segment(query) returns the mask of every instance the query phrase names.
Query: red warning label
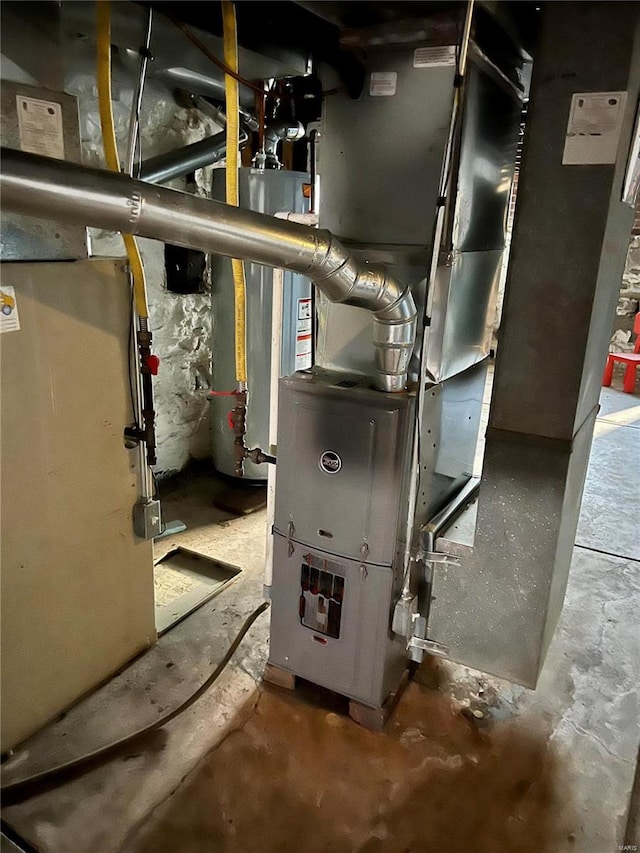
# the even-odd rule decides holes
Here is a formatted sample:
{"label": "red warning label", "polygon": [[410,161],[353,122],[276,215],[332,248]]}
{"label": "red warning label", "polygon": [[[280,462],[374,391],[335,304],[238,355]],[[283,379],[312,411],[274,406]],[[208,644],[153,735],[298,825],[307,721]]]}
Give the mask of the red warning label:
{"label": "red warning label", "polygon": [[295,360],[296,370],[304,370],[310,368],[312,364],[313,339],[312,338],[312,302],[311,298],[298,299],[297,313]]}

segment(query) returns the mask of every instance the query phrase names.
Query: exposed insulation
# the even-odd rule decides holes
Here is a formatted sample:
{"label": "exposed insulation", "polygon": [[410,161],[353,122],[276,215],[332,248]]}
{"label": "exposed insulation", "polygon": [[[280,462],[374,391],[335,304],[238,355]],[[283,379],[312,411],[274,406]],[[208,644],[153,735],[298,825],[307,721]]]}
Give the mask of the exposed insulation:
{"label": "exposed insulation", "polygon": [[[151,330],[153,334],[154,350],[161,359],[160,371],[154,382],[157,415],[158,473],[165,474],[182,469],[192,457],[206,457],[209,452],[209,405],[206,398],[211,371],[211,301],[209,292],[184,296],[167,292],[163,243],[142,238],[139,242],[146,271]],[[145,159],[197,141],[221,130],[213,121],[196,110],[179,106],[168,88],[150,79],[146,83],[141,118],[141,151]],[[92,50],[90,45],[77,42],[72,50],[65,89],[78,97],[83,158],[85,165],[104,165]],[[128,73],[116,65],[113,70],[114,114],[119,151],[126,151],[129,116],[135,81]],[[123,242],[118,234],[91,229],[91,251],[94,256],[124,255]],[[196,171],[197,193],[209,194],[212,172],[210,167]],[[177,189],[186,189],[185,179],[176,179],[168,184]],[[210,281],[206,280],[205,291],[210,290]]]}

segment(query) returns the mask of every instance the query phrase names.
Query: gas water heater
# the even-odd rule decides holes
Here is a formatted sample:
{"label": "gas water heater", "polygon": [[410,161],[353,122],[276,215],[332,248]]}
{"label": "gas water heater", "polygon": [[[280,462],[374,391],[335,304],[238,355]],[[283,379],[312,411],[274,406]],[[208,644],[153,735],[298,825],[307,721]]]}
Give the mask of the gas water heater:
{"label": "gas water heater", "polygon": [[[247,311],[246,353],[249,393],[247,401],[247,447],[268,448],[271,328],[274,269],[257,264],[245,263]],[[304,192],[310,177],[305,173],[285,170],[241,168],[238,177],[240,207],[270,215],[307,212],[309,204]],[[280,376],[286,376],[312,365],[312,286],[308,278],[286,270],[283,277],[282,342]],[[212,255],[213,272],[212,303],[212,387],[214,391],[227,391],[235,387],[234,356],[234,289],[230,260],[218,255]],[[227,413],[231,407],[228,396],[211,396],[212,456],[216,469],[225,475],[236,476],[233,448],[234,434],[228,427]],[[257,465],[248,459],[244,463],[244,478],[263,482],[267,477],[266,465]],[[215,169],[214,173],[213,198],[225,199],[225,169]]]}

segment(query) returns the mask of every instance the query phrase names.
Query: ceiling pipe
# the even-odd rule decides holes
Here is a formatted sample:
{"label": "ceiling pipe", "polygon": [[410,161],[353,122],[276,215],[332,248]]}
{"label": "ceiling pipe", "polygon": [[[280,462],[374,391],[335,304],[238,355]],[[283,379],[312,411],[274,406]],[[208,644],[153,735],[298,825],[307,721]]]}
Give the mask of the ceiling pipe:
{"label": "ceiling pipe", "polygon": [[[183,67],[157,68],[153,67],[150,73],[153,78],[164,82],[167,86],[187,90],[195,94],[207,96],[224,103],[225,92],[224,73],[212,68],[209,74],[203,74]],[[241,107],[252,108],[254,104],[254,92],[248,87],[243,84],[239,84],[239,96]]]}
{"label": "ceiling pipe", "polygon": [[416,333],[416,307],[410,291],[381,267],[358,262],[330,232],[295,223],[132,179],[124,175],[3,148],[0,180],[1,202],[4,209],[27,215],[143,236],[173,244],[294,271],[310,278],[330,301],[365,308],[374,314],[374,344],[376,352],[376,386],[383,391],[392,392],[404,390]]}

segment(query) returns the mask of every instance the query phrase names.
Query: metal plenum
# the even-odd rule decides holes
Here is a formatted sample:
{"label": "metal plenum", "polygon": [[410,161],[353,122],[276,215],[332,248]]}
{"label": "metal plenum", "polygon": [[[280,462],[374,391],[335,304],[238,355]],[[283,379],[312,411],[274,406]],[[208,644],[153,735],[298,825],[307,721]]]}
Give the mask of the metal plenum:
{"label": "metal plenum", "polygon": [[120,231],[297,272],[309,277],[331,301],[364,308],[374,313],[374,344],[376,352],[376,385],[382,391],[398,391],[404,388],[416,331],[416,307],[410,291],[382,267],[360,263],[328,232],[138,181],[117,173],[88,168],[15,150],[2,149],[2,172],[0,179],[3,208],[22,214]]}

